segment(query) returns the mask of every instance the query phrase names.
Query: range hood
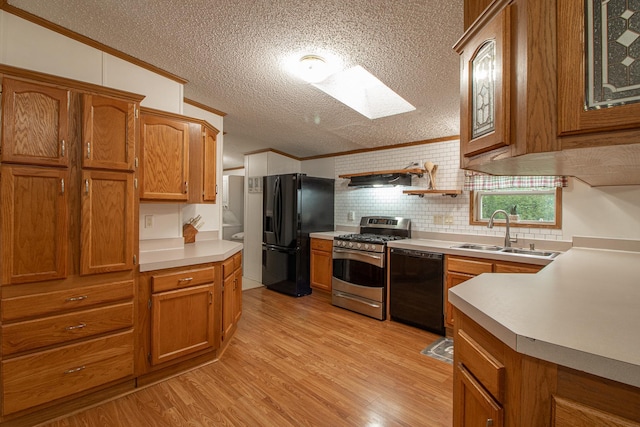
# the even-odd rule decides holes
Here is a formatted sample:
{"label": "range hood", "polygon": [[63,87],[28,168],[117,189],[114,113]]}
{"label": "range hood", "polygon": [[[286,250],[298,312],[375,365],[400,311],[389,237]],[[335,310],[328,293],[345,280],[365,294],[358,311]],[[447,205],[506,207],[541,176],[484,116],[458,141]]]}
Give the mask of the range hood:
{"label": "range hood", "polygon": [[378,187],[401,186],[411,186],[411,175],[407,173],[373,173],[375,174],[352,176],[350,178],[349,187]]}

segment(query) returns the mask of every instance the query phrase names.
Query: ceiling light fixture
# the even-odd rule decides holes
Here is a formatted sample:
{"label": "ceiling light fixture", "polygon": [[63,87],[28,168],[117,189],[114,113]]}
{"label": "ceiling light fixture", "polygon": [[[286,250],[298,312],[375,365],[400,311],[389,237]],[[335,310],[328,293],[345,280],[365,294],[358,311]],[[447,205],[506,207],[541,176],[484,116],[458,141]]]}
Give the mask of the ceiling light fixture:
{"label": "ceiling light fixture", "polygon": [[324,58],[317,55],[305,55],[300,59],[298,72],[300,77],[304,80],[310,83],[318,83],[327,78],[330,73],[330,68]]}

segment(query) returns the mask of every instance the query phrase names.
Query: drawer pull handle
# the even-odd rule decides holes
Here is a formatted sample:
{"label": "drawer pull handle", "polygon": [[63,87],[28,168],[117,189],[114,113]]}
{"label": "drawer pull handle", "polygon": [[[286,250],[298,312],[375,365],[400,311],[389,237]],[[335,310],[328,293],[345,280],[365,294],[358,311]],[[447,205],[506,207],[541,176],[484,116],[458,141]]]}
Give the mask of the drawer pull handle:
{"label": "drawer pull handle", "polygon": [[88,324],[84,323],[81,322],[80,324],[73,326],[69,326],[65,328],[65,330],[70,331],[72,330],[85,328],[87,325]]}
{"label": "drawer pull handle", "polygon": [[191,277],[186,277],[188,278],[182,278],[177,280],[182,283],[185,282],[189,282],[193,280],[193,278]]}
{"label": "drawer pull handle", "polygon": [[490,419],[487,419],[486,423],[486,427],[494,426],[493,425],[493,419],[489,418]]}
{"label": "drawer pull handle", "polygon": [[84,295],[83,296],[71,297],[66,299],[67,302],[78,301],[84,300],[88,298],[88,296]]}
{"label": "drawer pull handle", "polygon": [[75,368],[74,368],[64,371],[64,374],[69,374],[73,373],[78,372],[85,369],[85,367],[83,364],[82,366]]}

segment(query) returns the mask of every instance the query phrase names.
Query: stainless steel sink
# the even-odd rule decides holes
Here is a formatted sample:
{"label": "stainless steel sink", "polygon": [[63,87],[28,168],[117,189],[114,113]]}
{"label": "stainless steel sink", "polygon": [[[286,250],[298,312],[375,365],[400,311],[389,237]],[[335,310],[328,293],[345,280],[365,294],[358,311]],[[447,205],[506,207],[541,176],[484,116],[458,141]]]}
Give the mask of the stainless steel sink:
{"label": "stainless steel sink", "polygon": [[475,250],[490,251],[506,253],[516,255],[521,255],[542,257],[551,259],[555,257],[560,254],[559,252],[524,249],[508,247],[504,247],[493,245],[474,244],[470,243],[466,243],[464,244],[452,246],[452,248],[463,249]]}
{"label": "stainless steel sink", "polygon": [[521,255],[526,255],[553,258],[559,254],[558,252],[547,251],[531,250],[515,248],[505,248],[500,251],[504,253],[509,253]]}
{"label": "stainless steel sink", "polygon": [[490,245],[475,244],[468,243],[460,245],[454,246],[452,247],[454,248],[465,249],[477,250],[494,251],[499,251],[503,249],[504,248],[500,246]]}

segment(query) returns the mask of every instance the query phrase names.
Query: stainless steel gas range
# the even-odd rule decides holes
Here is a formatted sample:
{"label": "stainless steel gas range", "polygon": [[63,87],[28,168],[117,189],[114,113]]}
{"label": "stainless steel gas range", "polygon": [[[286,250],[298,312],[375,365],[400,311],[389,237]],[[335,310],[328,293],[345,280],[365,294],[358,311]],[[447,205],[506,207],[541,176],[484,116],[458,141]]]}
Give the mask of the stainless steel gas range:
{"label": "stainless steel gas range", "polygon": [[410,238],[411,220],[404,218],[377,216],[361,217],[360,226],[360,233],[340,235],[334,238],[333,251],[332,304],[350,310],[381,320],[386,319],[387,271],[386,244],[389,241]]}

